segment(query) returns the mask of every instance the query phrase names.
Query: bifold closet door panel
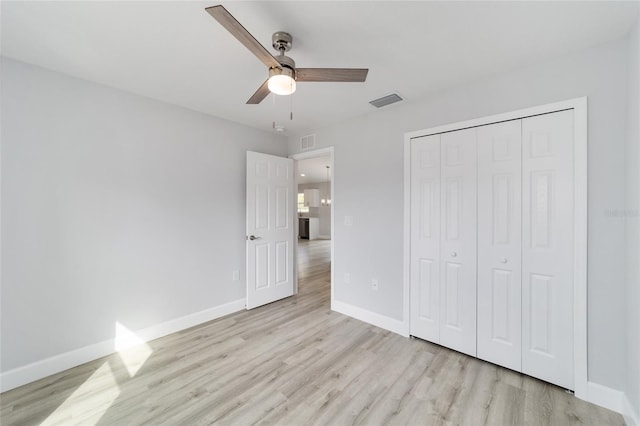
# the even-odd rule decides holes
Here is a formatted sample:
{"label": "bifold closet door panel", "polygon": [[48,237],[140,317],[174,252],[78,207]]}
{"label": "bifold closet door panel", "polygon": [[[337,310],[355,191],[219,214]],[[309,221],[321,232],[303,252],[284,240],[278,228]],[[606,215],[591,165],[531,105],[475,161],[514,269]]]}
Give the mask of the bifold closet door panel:
{"label": "bifold closet door panel", "polygon": [[569,389],[573,389],[573,317],[574,313],[573,304],[573,149],[574,143],[573,126],[573,109],[523,119],[523,241],[522,276],[523,339],[522,372]]}
{"label": "bifold closet door panel", "polygon": [[410,333],[414,336],[437,343],[439,342],[439,323],[440,308],[439,303],[440,273],[440,134],[413,139],[411,143],[411,254]]}
{"label": "bifold closet door panel", "polygon": [[477,131],[478,169],[478,315],[477,357],[521,372],[521,173],[521,119],[479,127]]}
{"label": "bifold closet door panel", "polygon": [[477,193],[476,176],[476,128],[441,133],[441,219],[440,320],[440,344],[470,355],[476,356],[476,197]]}

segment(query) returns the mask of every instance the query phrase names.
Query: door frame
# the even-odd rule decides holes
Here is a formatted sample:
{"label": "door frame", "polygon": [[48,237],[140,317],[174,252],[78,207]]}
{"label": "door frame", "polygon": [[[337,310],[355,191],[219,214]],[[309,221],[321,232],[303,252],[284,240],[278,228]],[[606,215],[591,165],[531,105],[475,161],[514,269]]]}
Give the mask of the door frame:
{"label": "door frame", "polygon": [[452,123],[416,131],[405,133],[404,138],[404,228],[403,261],[403,315],[406,334],[410,333],[410,298],[411,196],[410,186],[411,178],[411,139],[436,134],[512,120],[570,109],[574,110],[574,252],[573,266],[574,310],[573,317],[574,395],[580,399],[588,400],[587,328],[587,198],[587,142],[588,138],[587,119],[587,97],[577,98],[465,121]]}
{"label": "door frame", "polygon": [[[335,180],[334,147],[330,146],[325,148],[317,149],[289,155],[289,158],[294,159],[294,183],[296,191],[296,195],[295,199],[297,200],[298,182],[299,178],[298,161],[301,160],[327,156],[327,154],[330,158],[331,178],[330,184],[331,202],[330,212],[331,218],[330,248],[331,264],[330,288],[331,292],[331,306],[333,306],[334,298],[334,274],[335,268],[333,267],[334,261],[334,236],[335,222],[334,218],[335,190],[334,192]],[[294,228],[295,235],[294,266],[294,294],[298,293],[298,248],[299,222],[297,219]],[[297,203],[295,204],[295,217],[298,218]]]}

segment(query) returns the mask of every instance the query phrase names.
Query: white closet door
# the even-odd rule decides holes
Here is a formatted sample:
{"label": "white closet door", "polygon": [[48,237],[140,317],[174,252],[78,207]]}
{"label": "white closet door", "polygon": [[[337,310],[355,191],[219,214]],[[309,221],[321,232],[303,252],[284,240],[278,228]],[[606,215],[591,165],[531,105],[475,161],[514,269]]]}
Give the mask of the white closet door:
{"label": "white closet door", "polygon": [[440,262],[440,135],[434,135],[411,140],[411,298],[411,308],[410,333],[414,336],[437,343],[439,342],[439,290],[440,276],[439,272]]}
{"label": "white closet door", "polygon": [[440,322],[440,344],[470,355],[476,356],[476,197],[477,193],[476,178],[476,128],[441,134],[441,217]]}
{"label": "white closet door", "polygon": [[523,339],[522,372],[569,389],[573,389],[573,243],[573,110],[567,110],[523,119],[523,257],[522,261],[523,277]]}
{"label": "white closet door", "polygon": [[477,131],[478,167],[478,319],[477,357],[521,372],[521,150],[521,119],[479,127]]}

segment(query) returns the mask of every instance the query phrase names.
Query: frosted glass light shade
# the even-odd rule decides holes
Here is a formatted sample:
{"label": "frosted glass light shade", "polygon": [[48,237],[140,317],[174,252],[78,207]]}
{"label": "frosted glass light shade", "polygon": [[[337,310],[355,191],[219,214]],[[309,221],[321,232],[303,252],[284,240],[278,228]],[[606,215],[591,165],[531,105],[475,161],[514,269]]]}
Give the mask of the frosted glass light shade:
{"label": "frosted glass light shade", "polygon": [[270,76],[268,80],[268,89],[273,93],[279,95],[289,95],[295,92],[296,88],[296,82],[294,78],[294,71],[286,67],[281,68],[283,69],[275,68],[270,69]]}

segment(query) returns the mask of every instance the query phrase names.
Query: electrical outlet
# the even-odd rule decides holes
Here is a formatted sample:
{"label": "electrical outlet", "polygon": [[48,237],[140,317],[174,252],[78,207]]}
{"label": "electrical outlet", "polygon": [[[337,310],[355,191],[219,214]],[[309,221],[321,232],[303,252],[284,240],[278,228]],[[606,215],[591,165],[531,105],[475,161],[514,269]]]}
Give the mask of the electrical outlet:
{"label": "electrical outlet", "polygon": [[232,280],[235,281],[239,281],[240,277],[240,271],[238,270],[234,270],[232,273]]}
{"label": "electrical outlet", "polygon": [[349,284],[350,282],[350,274],[348,273],[344,273],[344,279],[343,279],[345,284]]}
{"label": "electrical outlet", "polygon": [[376,279],[372,279],[371,286],[373,291],[378,291],[379,287],[379,281]]}

